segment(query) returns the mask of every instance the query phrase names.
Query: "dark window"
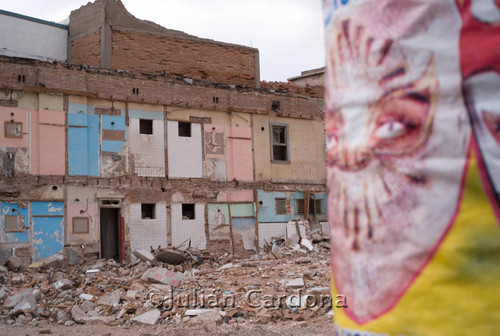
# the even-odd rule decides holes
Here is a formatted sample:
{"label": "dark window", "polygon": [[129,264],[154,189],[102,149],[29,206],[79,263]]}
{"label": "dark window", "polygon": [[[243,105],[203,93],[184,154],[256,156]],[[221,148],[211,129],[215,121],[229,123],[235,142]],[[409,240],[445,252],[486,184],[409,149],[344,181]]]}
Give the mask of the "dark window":
{"label": "dark window", "polygon": [[276,198],[275,200],[275,204],[276,214],[278,215],[282,215],[287,214],[286,203],[286,199],[284,198]]}
{"label": "dark window", "polygon": [[153,134],[153,120],[145,119],[141,119],[139,120],[140,124],[140,134]]}
{"label": "dark window", "polygon": [[271,110],[275,112],[280,112],[280,101],[272,101]]}
{"label": "dark window", "polygon": [[185,122],[178,122],[178,135],[182,137],[191,137],[191,123]]}
{"label": "dark window", "polygon": [[141,204],[141,218],[144,219],[155,219],[155,204]]}
{"label": "dark window", "polygon": [[195,219],[195,204],[182,204],[182,216],[183,220],[191,220]]}
{"label": "dark window", "polygon": [[288,143],[288,126],[280,124],[271,124],[271,134],[272,140],[271,147],[271,160],[276,161],[289,161],[288,152],[289,154]]}
{"label": "dark window", "polygon": [[[322,214],[322,200],[320,199],[310,199],[309,202],[309,213],[310,215],[314,214],[314,207],[316,203],[316,214]],[[297,214],[302,215],[304,215],[304,200],[302,199],[297,199]]]}

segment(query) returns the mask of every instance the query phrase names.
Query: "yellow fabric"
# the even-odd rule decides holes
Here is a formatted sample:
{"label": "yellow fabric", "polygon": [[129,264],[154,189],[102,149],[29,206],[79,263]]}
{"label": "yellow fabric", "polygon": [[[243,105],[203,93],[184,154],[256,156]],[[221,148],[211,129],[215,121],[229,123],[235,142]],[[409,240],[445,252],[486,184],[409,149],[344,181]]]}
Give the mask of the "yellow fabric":
{"label": "yellow fabric", "polygon": [[[483,188],[475,158],[471,157],[469,161],[465,188],[459,212],[455,222],[429,263],[394,307],[385,314],[375,320],[362,325],[357,324],[344,314],[341,308],[334,308],[336,322],[352,331],[365,331],[360,336],[368,332],[392,336],[418,336],[450,336],[473,335],[489,336],[500,335],[500,249],[500,229],[487,196]],[[332,295],[341,294],[337,293],[332,283]]]}

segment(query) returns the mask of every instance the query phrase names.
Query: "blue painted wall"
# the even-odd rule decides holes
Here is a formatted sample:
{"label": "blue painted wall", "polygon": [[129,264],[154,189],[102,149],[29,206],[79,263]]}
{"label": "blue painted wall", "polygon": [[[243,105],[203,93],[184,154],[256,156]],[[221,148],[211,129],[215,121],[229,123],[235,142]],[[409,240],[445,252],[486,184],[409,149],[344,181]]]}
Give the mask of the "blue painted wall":
{"label": "blue painted wall", "polygon": [[[28,242],[30,241],[29,220],[29,212],[28,208],[20,208],[17,203],[2,202],[0,206],[1,229],[2,229],[1,235],[3,243],[17,243]],[[26,229],[26,232],[5,233],[5,215],[18,215],[23,217]]]}
{"label": "blue painted wall", "polygon": [[78,175],[99,176],[99,172],[101,163],[100,156],[100,151],[120,153],[125,141],[100,141],[101,129],[106,130],[120,130],[125,131],[125,139],[127,139],[127,129],[125,119],[125,114],[122,108],[120,116],[96,115],[94,106],[84,104],[70,103],[68,117],[68,162],[70,175]]}
{"label": "blue painted wall", "polygon": [[[125,140],[126,138],[126,131],[125,116],[112,116],[102,115],[101,118],[101,126],[103,130],[116,130],[125,131]],[[122,148],[124,144],[124,141],[119,141],[103,140],[101,144],[101,152],[113,152],[117,153],[121,152]]]}
{"label": "blue painted wall", "polygon": [[[266,192],[262,190],[258,190],[258,201],[262,201],[263,205],[259,205],[258,220],[261,223],[283,222],[287,222],[294,219],[298,217],[297,210],[297,206],[296,199],[304,199],[304,192],[296,192],[291,194],[291,200],[294,211],[293,215],[276,215],[275,198],[286,198],[286,192]],[[321,209],[323,214],[326,214],[326,193],[316,194],[316,199],[322,199],[322,204]]]}
{"label": "blue painted wall", "polygon": [[33,260],[35,261],[47,258],[58,253],[63,250],[64,245],[63,236],[63,224],[64,206],[63,202],[32,202],[31,205],[33,228]]}

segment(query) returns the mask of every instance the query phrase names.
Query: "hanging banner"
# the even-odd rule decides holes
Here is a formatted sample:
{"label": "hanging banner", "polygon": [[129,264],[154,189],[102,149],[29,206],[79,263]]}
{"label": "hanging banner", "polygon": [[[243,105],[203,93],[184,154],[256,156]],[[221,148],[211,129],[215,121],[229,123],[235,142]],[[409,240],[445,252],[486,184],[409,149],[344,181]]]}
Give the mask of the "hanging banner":
{"label": "hanging banner", "polygon": [[500,335],[500,236],[498,198],[500,191],[500,0],[324,0],[326,43],[325,101],[326,107],[328,209],[331,243],[332,291],[342,299],[334,310],[339,336],[482,335]]}

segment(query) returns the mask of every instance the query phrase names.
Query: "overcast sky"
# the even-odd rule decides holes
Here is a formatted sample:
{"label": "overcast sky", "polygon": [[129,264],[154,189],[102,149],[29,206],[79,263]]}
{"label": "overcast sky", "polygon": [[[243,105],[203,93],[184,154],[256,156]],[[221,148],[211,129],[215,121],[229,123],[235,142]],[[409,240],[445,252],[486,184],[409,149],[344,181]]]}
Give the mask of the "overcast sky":
{"label": "overcast sky", "polygon": [[[128,11],[138,18],[152,21],[167,28],[179,30],[195,36],[259,48],[260,58],[261,80],[274,81],[284,81],[288,78],[298,75],[303,71],[324,66],[324,32],[322,23],[321,0],[122,0]],[[51,21],[59,22],[68,17],[70,12],[89,2],[88,0],[25,0],[15,1],[0,0],[0,9]]]}

